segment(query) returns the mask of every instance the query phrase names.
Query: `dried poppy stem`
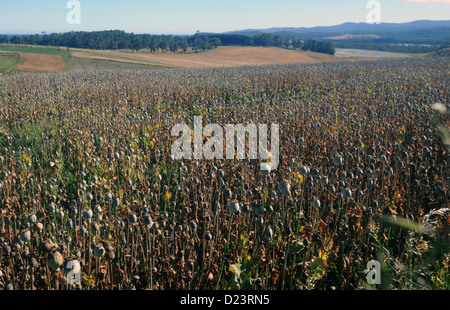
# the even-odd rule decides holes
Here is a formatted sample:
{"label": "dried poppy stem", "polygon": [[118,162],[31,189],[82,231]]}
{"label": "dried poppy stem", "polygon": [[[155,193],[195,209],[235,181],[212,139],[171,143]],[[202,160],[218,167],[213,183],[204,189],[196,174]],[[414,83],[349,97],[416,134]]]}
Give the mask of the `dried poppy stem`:
{"label": "dried poppy stem", "polygon": [[[260,254],[259,253],[262,243],[263,238],[260,238],[257,244],[255,251],[252,256],[248,265],[247,270],[249,270],[249,272],[247,272],[247,275],[243,283],[245,283],[249,280],[251,273],[251,271],[256,261],[256,257]],[[264,236],[265,236],[270,226],[271,219],[273,219],[274,217],[274,213],[276,212],[272,212],[271,217],[272,218],[268,220],[263,230],[261,235]]]}
{"label": "dried poppy stem", "polygon": [[303,180],[302,186],[302,190],[301,195],[299,206],[297,217],[296,229],[295,230],[295,235],[298,235],[298,233],[300,226],[300,220],[302,213],[302,208],[304,197],[305,190],[306,186],[306,180]]}
{"label": "dried poppy stem", "polygon": [[110,290],[113,290],[114,288],[114,282],[113,271],[113,267],[112,260],[108,260],[109,273],[110,277],[109,276],[110,282]]}
{"label": "dried poppy stem", "polygon": [[88,269],[89,275],[91,272],[91,221],[92,220],[88,219],[88,249],[87,247],[88,255]]}
{"label": "dried poppy stem", "polygon": [[[150,289],[152,289],[153,279],[153,273],[151,261],[151,249],[150,230],[150,225],[147,225],[145,232],[146,234],[146,248],[147,260],[146,264],[148,269],[148,273],[150,274]],[[150,255],[150,259],[149,257]]]}
{"label": "dried poppy stem", "polygon": [[229,216],[229,223],[228,221],[229,226],[227,238],[227,243],[221,261],[220,271],[216,286],[216,290],[217,290],[220,284],[220,282],[223,270],[225,257],[227,254],[229,247],[230,243],[230,239],[232,222],[234,214],[231,213]]}

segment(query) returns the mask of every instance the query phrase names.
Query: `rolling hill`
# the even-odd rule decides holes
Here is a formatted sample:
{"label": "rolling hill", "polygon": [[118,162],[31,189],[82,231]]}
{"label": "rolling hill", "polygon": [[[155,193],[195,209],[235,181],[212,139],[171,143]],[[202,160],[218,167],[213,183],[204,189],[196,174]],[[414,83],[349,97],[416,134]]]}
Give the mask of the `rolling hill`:
{"label": "rolling hill", "polygon": [[272,47],[260,47],[222,46],[210,51],[199,53],[150,53],[143,51],[137,53],[130,50],[110,50],[68,49],[60,47],[37,46],[19,47],[0,45],[0,50],[5,49],[14,50],[13,54],[3,55],[0,64],[4,63],[0,73],[15,72],[50,72],[127,69],[136,70],[143,70],[167,68],[202,68],[276,64],[303,63],[311,63],[360,60],[399,57],[409,57],[405,54],[398,54],[340,49],[336,56],[312,52],[291,50]]}

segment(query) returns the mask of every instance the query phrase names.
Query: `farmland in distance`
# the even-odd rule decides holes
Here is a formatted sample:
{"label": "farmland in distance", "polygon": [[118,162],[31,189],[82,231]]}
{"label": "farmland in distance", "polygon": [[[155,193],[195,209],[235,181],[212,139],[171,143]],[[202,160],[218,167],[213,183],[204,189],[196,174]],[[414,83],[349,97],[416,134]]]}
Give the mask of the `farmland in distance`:
{"label": "farmland in distance", "polygon": [[1,69],[3,73],[30,72],[63,72],[78,71],[131,69],[147,70],[165,68],[199,68],[226,67],[254,65],[311,63],[364,60],[397,57],[411,57],[407,54],[400,54],[341,49],[336,56],[307,51],[290,50],[272,47],[242,47],[238,46],[222,47],[206,52],[179,54],[181,53],[148,53],[145,49],[138,52],[127,50],[93,50],[61,47],[2,44],[0,48],[4,60],[8,53],[13,53],[20,58],[6,69]]}

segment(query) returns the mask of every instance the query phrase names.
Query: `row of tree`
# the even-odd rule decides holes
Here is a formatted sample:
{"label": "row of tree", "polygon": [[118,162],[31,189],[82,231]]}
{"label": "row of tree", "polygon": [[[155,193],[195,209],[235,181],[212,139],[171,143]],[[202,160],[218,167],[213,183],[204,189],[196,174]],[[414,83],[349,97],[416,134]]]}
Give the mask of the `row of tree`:
{"label": "row of tree", "polygon": [[283,36],[279,34],[274,35],[269,33],[258,34],[253,36],[234,34],[204,34],[198,33],[194,35],[188,36],[139,34],[129,33],[119,30],[109,30],[111,31],[78,32],[26,35],[0,35],[0,43],[25,44],[56,46],[65,46],[75,48],[98,49],[131,49],[137,51],[145,49],[152,53],[163,52],[181,52],[185,53],[189,50],[198,51],[205,51],[216,48],[219,46],[258,46],[269,47],[271,46],[283,48],[301,49],[323,53],[334,54],[334,48],[332,43],[312,40],[303,41],[299,39],[288,36]]}
{"label": "row of tree", "polygon": [[136,51],[147,49],[152,52],[186,52],[190,48],[196,51],[200,50],[203,51],[215,48],[220,45],[220,41],[203,37],[187,36],[162,35],[140,34],[128,33],[118,30],[113,30],[109,31],[81,32],[56,33],[37,35],[13,35],[15,36],[0,35],[0,43],[27,44],[53,46],[64,46],[74,48],[97,49],[101,50],[106,49],[110,49],[114,50],[121,49],[131,49]]}
{"label": "row of tree", "polygon": [[319,41],[310,39],[305,41],[288,35],[283,36],[279,34],[262,33],[251,36],[239,34],[198,34],[194,37],[203,37],[206,41],[213,40],[220,42],[220,46],[251,46],[274,47],[279,47],[281,48],[303,50],[329,54],[334,56],[335,52],[334,45],[330,42]]}
{"label": "row of tree", "polygon": [[328,42],[324,42],[313,40],[306,40],[302,46],[303,51],[304,50],[328,54],[333,55],[335,54],[335,48],[332,43]]}

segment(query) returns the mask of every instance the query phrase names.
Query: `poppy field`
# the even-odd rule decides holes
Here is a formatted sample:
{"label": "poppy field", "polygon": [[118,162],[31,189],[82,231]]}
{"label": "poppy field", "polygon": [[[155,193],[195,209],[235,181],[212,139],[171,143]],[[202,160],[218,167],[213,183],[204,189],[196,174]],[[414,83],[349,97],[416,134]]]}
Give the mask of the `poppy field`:
{"label": "poppy field", "polygon": [[[65,72],[61,73],[25,73],[0,77],[0,290],[226,290],[231,289],[272,290],[449,289],[449,226],[450,222],[448,153],[450,149],[448,106],[450,59],[424,57],[403,59],[209,68]],[[267,165],[263,170],[259,159],[175,159],[170,151],[175,140],[170,131],[177,124],[187,124],[191,129],[196,116],[201,116],[204,124],[279,124],[279,163],[276,170]],[[367,263],[374,260],[380,262],[379,283],[372,283],[365,275],[372,273]]]}

